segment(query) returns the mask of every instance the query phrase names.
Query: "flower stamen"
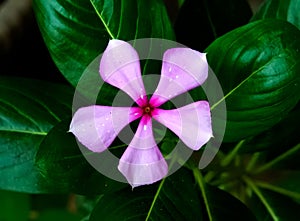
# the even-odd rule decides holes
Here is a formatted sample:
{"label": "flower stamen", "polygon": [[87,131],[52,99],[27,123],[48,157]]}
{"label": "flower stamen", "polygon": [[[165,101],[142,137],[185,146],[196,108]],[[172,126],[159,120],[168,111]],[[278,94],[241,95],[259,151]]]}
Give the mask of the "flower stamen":
{"label": "flower stamen", "polygon": [[148,106],[144,108],[144,112],[146,113],[150,113],[151,112],[151,108]]}

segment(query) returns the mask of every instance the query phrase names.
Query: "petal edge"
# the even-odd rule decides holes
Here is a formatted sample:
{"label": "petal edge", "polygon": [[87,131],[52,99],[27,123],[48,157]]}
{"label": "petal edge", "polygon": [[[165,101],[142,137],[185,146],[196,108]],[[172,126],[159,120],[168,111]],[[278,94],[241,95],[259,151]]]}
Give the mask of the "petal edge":
{"label": "petal edge", "polygon": [[77,110],[74,115],[71,122],[69,131],[73,133],[79,142],[89,149],[94,152],[101,152],[108,148],[113,141],[121,130],[128,124],[141,116],[140,108],[122,107],[117,107],[101,106],[95,105],[93,106],[83,107]]}
{"label": "petal edge", "polygon": [[169,49],[164,53],[161,74],[161,78],[155,92],[150,100],[150,104],[157,107],[169,100],[202,84],[206,79],[208,75],[208,65],[206,57],[206,53],[201,53],[197,51],[193,50],[189,48],[173,48]]}
{"label": "petal edge", "polygon": [[147,98],[145,88],[142,79],[139,56],[134,48],[128,43],[124,41],[114,39],[109,41],[109,43],[102,56],[99,69],[100,75],[104,81],[122,90],[128,94],[131,98],[141,106],[146,102],[147,102]]}
{"label": "petal edge", "polygon": [[168,167],[167,163],[163,157],[155,142],[153,135],[151,118],[147,116],[144,116],[141,121],[139,125],[136,133],[133,139],[125,151],[121,158],[119,162],[118,168],[120,172],[124,175],[129,183],[133,188],[138,186],[151,184],[162,179],[167,175],[168,171]]}

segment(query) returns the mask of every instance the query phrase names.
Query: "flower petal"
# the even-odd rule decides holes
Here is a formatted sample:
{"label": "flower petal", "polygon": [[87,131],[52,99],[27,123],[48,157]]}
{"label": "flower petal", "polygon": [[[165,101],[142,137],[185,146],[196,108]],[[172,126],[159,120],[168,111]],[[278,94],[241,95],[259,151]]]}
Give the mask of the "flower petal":
{"label": "flower petal", "polygon": [[118,40],[110,40],[108,45],[102,56],[100,63],[100,74],[103,80],[108,83],[122,90],[128,94],[131,98],[141,106],[144,105],[147,100],[145,88],[142,79],[140,67],[140,62],[139,57],[135,49],[128,43],[124,41]]}
{"label": "flower petal", "polygon": [[94,152],[101,152],[105,150],[113,141],[121,130],[127,125],[141,116],[142,112],[140,108],[132,107],[119,107],[99,106],[95,105],[81,108],[77,110],[72,119],[70,126],[70,130],[76,137],[79,141],[81,143],[89,149]]}
{"label": "flower petal", "polygon": [[196,87],[201,85],[206,79],[208,75],[208,64],[206,58],[206,54],[187,48],[172,48],[174,49],[169,49],[164,53],[161,74],[161,78],[157,88],[150,101],[150,104],[155,107],[159,106],[168,100],[178,95]]}
{"label": "flower petal", "polygon": [[133,139],[120,159],[118,168],[120,172],[124,175],[130,184],[134,187],[142,185],[151,184],[163,178],[167,175],[168,171],[168,166],[160,151],[157,146],[153,136],[152,127],[152,122],[150,116],[144,116],[141,120],[135,135]]}
{"label": "flower petal", "polygon": [[204,101],[200,101],[193,103],[177,109],[169,110],[155,109],[153,112],[153,118],[170,129],[190,148],[194,150],[198,150],[206,143],[207,143],[212,136],[212,130],[210,108],[208,102]]}

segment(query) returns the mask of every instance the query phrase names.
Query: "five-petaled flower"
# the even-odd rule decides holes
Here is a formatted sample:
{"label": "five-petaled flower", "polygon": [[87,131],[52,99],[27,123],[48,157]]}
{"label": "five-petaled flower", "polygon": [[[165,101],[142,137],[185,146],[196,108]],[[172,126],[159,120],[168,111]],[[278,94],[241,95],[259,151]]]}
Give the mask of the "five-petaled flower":
{"label": "five-petaled flower", "polygon": [[138,107],[116,107],[95,105],[81,108],[74,114],[70,127],[70,131],[75,135],[79,142],[89,149],[94,152],[102,152],[108,148],[123,128],[133,121],[141,118],[135,135],[120,159],[118,167],[119,171],[125,176],[127,180],[133,187],[153,183],[165,177],[168,173],[168,165],[161,153],[154,139],[152,128],[152,118],[165,126],[175,133],[182,141],[185,145],[194,150],[198,150],[202,146],[209,141],[212,136],[211,118],[209,105],[207,101],[198,101],[176,109],[165,110],[158,107],[170,99],[201,85],[206,80],[208,73],[208,66],[205,53],[201,53],[188,48],[172,48],[165,51],[163,58],[160,81],[153,95],[148,99],[142,79],[139,57],[136,51],[129,43],[119,40],[110,40],[108,45],[101,58],[99,71],[101,76],[104,81],[126,92],[136,103]]}

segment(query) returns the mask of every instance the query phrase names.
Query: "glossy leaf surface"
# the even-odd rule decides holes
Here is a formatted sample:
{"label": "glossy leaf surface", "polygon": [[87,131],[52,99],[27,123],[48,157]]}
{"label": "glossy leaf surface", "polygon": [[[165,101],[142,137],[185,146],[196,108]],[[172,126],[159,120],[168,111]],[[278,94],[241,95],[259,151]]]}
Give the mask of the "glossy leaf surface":
{"label": "glossy leaf surface", "polygon": [[[300,97],[300,78],[299,74],[300,66],[300,31],[292,25],[284,21],[270,19],[254,22],[234,30],[219,38],[210,45],[206,50],[209,64],[217,76],[222,86],[224,92],[227,109],[227,126],[224,141],[237,141],[246,137],[255,135],[269,128],[279,122],[297,103]],[[212,105],[212,109],[218,106],[218,102]]]}

